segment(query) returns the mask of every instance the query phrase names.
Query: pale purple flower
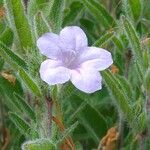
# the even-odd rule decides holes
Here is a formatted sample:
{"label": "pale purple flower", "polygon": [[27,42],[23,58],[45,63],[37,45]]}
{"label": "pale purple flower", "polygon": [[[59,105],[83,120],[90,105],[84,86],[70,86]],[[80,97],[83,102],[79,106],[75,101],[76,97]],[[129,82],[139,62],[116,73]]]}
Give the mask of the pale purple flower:
{"label": "pale purple flower", "polygon": [[69,80],[73,83],[76,88],[87,93],[92,93],[102,88],[102,78],[99,72],[109,67],[113,62],[112,57],[110,52],[101,48],[93,47],[88,47],[88,43],[87,38],[85,34],[82,29],[76,26],[68,26],[61,30],[60,34],[59,35],[52,33],[47,33],[38,39],[37,44],[38,47],[41,53],[49,58],[42,63],[40,69],[40,73],[41,79],[50,85],[61,84],[66,82]]}

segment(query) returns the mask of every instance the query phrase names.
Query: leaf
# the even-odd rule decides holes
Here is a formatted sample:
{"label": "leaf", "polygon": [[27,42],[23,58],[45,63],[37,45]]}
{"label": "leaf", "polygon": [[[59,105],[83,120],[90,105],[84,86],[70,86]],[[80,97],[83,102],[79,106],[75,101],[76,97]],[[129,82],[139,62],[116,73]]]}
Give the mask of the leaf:
{"label": "leaf", "polygon": [[64,145],[65,143],[67,147],[72,149],[76,149],[74,148],[75,146],[71,137],[69,136],[70,132],[71,132],[77,127],[78,123],[79,122],[74,123],[69,129],[65,130],[65,126],[64,125],[59,119],[54,116],[53,115],[52,119],[57,125],[62,133],[63,137],[57,142],[57,146],[59,142],[59,145],[61,142],[63,146],[63,143],[62,143],[65,139],[65,141]]}
{"label": "leaf", "polygon": [[99,22],[107,29],[111,27],[114,27],[116,24],[114,19],[109,14],[103,6],[99,3],[93,0],[82,0],[83,3],[96,18],[98,22]]}
{"label": "leaf", "polygon": [[24,94],[23,93],[23,91],[21,85],[18,81],[17,79],[15,85],[11,83],[3,77],[1,75],[0,77],[0,87],[2,91],[3,96],[5,99],[5,101],[4,102],[7,107],[11,110],[15,110],[17,112],[19,111],[18,107],[19,109],[18,103],[16,103],[16,101],[13,95],[14,92],[20,95]]}
{"label": "leaf", "polygon": [[104,43],[105,44],[113,38],[114,34],[114,32],[109,32],[105,34],[94,43],[93,45],[99,47],[103,47]]}
{"label": "leaf", "polygon": [[132,87],[128,80],[124,77],[119,75],[116,75],[116,77],[118,80],[118,84],[119,88],[123,91],[126,96],[126,98],[127,96],[130,103],[131,101],[133,98],[133,96]]}
{"label": "leaf", "polygon": [[49,16],[49,20],[51,23],[52,31],[56,33],[58,33],[60,30],[62,24],[63,16],[64,1],[65,0],[54,0],[54,1],[51,8]]}
{"label": "leaf", "polygon": [[73,20],[74,22],[78,17],[81,12],[82,12],[83,8],[83,4],[78,1],[74,1],[74,3],[73,1],[69,7],[70,10],[69,13],[66,13],[68,14],[64,17],[63,22],[63,27],[65,27],[67,25],[73,24]]}
{"label": "leaf", "polygon": [[33,21],[33,16],[37,14],[37,12],[41,11],[43,13],[45,14],[43,15],[48,14],[50,7],[50,3],[53,3],[48,0],[30,0],[28,3],[27,11],[28,17],[31,22]]}
{"label": "leaf", "polygon": [[146,72],[144,78],[144,85],[149,95],[150,93],[150,67]]}
{"label": "leaf", "polygon": [[22,0],[14,0],[8,1],[10,0],[4,0],[4,4],[7,12],[7,16],[10,26],[14,32],[16,37],[17,37],[19,42],[20,42],[21,48],[21,52],[24,52],[24,48],[27,48],[32,47],[32,37],[29,24],[28,25],[28,21],[25,14],[24,9],[25,9],[23,5]]}
{"label": "leaf", "polygon": [[123,0],[121,1],[122,3],[122,9],[124,13],[125,16],[129,18],[133,17],[132,16],[131,8],[130,7],[129,0]]}
{"label": "leaf", "polygon": [[29,118],[33,120],[33,121],[37,121],[36,120],[35,114],[33,110],[30,106],[25,100],[26,99],[24,99],[19,95],[16,93],[14,93],[15,98],[17,99],[16,102],[18,103],[19,109],[23,111],[23,112],[29,116]]}
{"label": "leaf", "polygon": [[39,13],[35,15],[33,20],[33,18],[32,17],[34,25],[34,30],[36,37],[37,38],[43,34],[43,33],[50,32],[51,31],[51,27],[50,27],[48,22],[44,16],[42,12],[37,12]]}
{"label": "leaf", "polygon": [[[73,113],[70,117],[67,118],[67,121],[70,122],[76,118],[78,119],[79,123],[83,125],[86,130],[81,132],[84,134],[87,130],[88,134],[88,137],[85,138],[90,138],[91,141],[91,138],[94,142],[98,144],[99,142],[100,137],[103,137],[106,131],[107,126],[106,125],[106,121],[105,119],[99,111],[94,107],[87,103],[90,101],[90,97],[89,95],[82,92],[81,92],[75,88],[72,84],[69,83],[62,87],[62,90],[59,95],[59,98],[63,100],[65,103],[69,101],[71,106],[71,109]],[[83,130],[83,128],[81,129]]]}
{"label": "leaf", "polygon": [[120,39],[116,36],[114,36],[113,35],[112,40],[114,44],[117,48],[119,53],[122,53],[123,49],[124,48],[122,43]]}
{"label": "leaf", "polygon": [[83,125],[91,137],[95,142],[96,143],[98,144],[99,142],[100,137],[104,136],[106,129],[106,124],[105,120],[101,114],[94,108],[90,106],[90,105],[86,103],[86,101],[82,99],[77,96],[73,96],[69,99],[71,99],[71,104],[73,109],[76,110],[83,104],[85,106],[81,108],[83,109],[81,109],[76,113],[75,117],[78,118],[80,124],[81,123]]}
{"label": "leaf", "polygon": [[10,98],[14,97],[12,96],[14,92],[19,93],[17,94],[22,95],[23,93],[22,87],[19,81],[18,82],[18,78],[17,80],[16,78],[15,85],[14,84],[10,82],[2,76],[1,75],[0,73],[0,86],[3,88],[7,95],[8,97],[10,94]]}
{"label": "leaf", "polygon": [[3,0],[0,0],[0,7],[3,6]]}
{"label": "leaf", "polygon": [[37,96],[39,96],[37,97],[41,96],[41,92],[39,87],[38,86],[28,74],[22,69],[20,69],[19,72],[19,74],[21,78],[29,89]]}
{"label": "leaf", "polygon": [[9,46],[12,45],[13,39],[13,34],[12,30],[8,27],[7,26],[5,30],[0,36],[0,41],[2,41],[5,45]]}
{"label": "leaf", "polygon": [[124,29],[127,37],[130,43],[131,49],[133,53],[133,56],[134,60],[137,73],[140,80],[142,81],[143,77],[143,73],[145,69],[144,67],[143,60],[142,48],[141,45],[140,40],[135,29],[131,23],[130,23],[128,19],[127,20],[124,16],[122,17]]}
{"label": "leaf", "polygon": [[[78,121],[77,121],[67,129],[65,130],[61,138],[58,140],[57,145],[61,143],[62,143],[60,147],[64,147],[62,146],[69,148],[75,149],[75,146],[71,137],[70,138],[70,134],[75,130],[75,127],[76,129],[78,125]],[[61,142],[65,141],[64,142],[64,143]]]}
{"label": "leaf", "polygon": [[42,138],[44,139],[40,139],[33,141],[29,141],[25,142],[22,146],[22,150],[55,150],[56,148],[54,144],[48,139]]}
{"label": "leaf", "polygon": [[142,50],[140,40],[138,36],[136,31],[135,30],[135,29],[131,23],[130,23],[128,19],[123,16],[122,19],[125,32],[130,43],[131,48],[132,46],[132,51],[134,55],[135,61],[137,61],[141,66],[143,61]]}
{"label": "leaf", "polygon": [[142,9],[143,5],[142,7],[143,3],[142,0],[127,0],[129,1],[129,5],[131,9],[133,16],[134,20],[137,21],[138,21],[142,14]]}
{"label": "leaf", "polygon": [[9,62],[10,65],[16,65],[21,67],[25,69],[27,69],[27,65],[25,61],[17,55],[11,50],[7,47],[0,41],[0,54],[5,60]]}
{"label": "leaf", "polygon": [[0,58],[0,72],[3,68],[4,64],[4,60],[1,56]]}
{"label": "leaf", "polygon": [[126,95],[124,90],[126,90],[122,87],[125,85],[120,84],[120,83],[116,77],[109,71],[103,71],[102,73],[103,79],[104,79],[107,86],[110,92],[114,98],[115,102],[116,103],[118,107],[129,122],[130,124],[131,119],[132,121],[133,116],[131,108],[128,102],[129,102],[129,100],[127,94]]}
{"label": "leaf", "polygon": [[9,112],[9,116],[12,122],[13,122],[23,135],[27,135],[30,136],[31,129],[28,123],[24,121],[21,117],[16,114],[11,112],[10,114]]}

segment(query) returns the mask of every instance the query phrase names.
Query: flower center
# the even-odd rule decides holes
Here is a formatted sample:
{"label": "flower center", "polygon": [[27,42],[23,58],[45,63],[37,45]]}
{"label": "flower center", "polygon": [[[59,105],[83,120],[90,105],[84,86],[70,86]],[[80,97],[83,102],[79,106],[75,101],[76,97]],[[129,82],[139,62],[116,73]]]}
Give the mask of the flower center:
{"label": "flower center", "polygon": [[76,66],[76,61],[77,55],[75,51],[71,50],[72,51],[63,52],[62,55],[62,61],[65,67],[70,69],[74,69],[77,65]]}

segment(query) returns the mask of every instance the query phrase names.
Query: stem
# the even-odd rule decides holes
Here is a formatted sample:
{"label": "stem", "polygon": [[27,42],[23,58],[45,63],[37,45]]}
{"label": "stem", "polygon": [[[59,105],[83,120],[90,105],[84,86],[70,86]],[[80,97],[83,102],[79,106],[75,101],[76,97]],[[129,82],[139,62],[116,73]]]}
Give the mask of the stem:
{"label": "stem", "polygon": [[120,150],[123,144],[124,130],[124,120],[122,119],[122,115],[120,115],[119,119],[120,117],[119,123],[119,127],[118,128],[119,132],[118,145],[118,150]]}
{"label": "stem", "polygon": [[48,97],[46,97],[47,108],[47,112],[48,116],[47,117],[48,121],[47,119],[48,133],[48,137],[51,137],[51,132],[52,118],[52,108],[53,102],[51,98],[50,97],[49,95]]}
{"label": "stem", "polygon": [[[58,88],[57,86],[54,86],[54,90],[53,88],[51,95],[52,99],[54,105],[53,105],[55,108],[53,114],[55,115],[51,115],[53,116],[51,117],[56,116],[56,118],[60,120],[62,123],[62,117],[61,108],[58,101],[57,102]],[[54,122],[52,130],[53,134],[52,132],[53,136],[52,134],[52,139],[56,139],[58,134],[58,129],[59,131],[58,125],[55,123]]]}

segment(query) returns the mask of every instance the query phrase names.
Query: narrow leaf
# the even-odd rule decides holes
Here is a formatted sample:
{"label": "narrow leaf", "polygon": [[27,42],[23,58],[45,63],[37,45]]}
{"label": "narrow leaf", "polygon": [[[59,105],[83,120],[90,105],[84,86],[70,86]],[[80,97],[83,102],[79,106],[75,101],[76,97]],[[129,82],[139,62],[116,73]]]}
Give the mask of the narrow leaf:
{"label": "narrow leaf", "polygon": [[34,31],[37,39],[39,37],[44,33],[49,32],[51,31],[51,27],[50,27],[48,22],[44,16],[42,12],[37,12],[39,13],[35,15],[33,20],[33,18],[32,17],[34,26]]}
{"label": "narrow leaf", "polygon": [[[78,118],[79,122],[83,125],[91,137],[95,142],[96,143],[98,144],[100,137],[104,136],[104,135],[106,131],[106,124],[105,120],[101,114],[94,108],[88,104],[86,103],[85,98],[84,100],[82,96],[82,98],[77,96],[73,96],[69,99],[73,100],[71,102],[71,104],[75,111],[81,106],[82,107],[78,113],[76,113],[75,117]],[[84,107],[82,106],[83,104],[84,106]],[[99,130],[100,129],[102,130]]]}
{"label": "narrow leaf", "polygon": [[12,30],[8,27],[7,26],[5,30],[0,36],[0,41],[2,41],[5,45],[10,46],[12,44],[13,40],[13,34]]}
{"label": "narrow leaf", "polygon": [[16,96],[17,101],[15,102],[17,102],[19,106],[19,110],[20,109],[26,114],[34,121],[36,121],[36,119],[35,114],[33,110],[30,106],[21,96],[16,93],[14,93],[15,98]]}
{"label": "narrow leaf", "polygon": [[10,0],[12,1],[8,0],[4,0],[5,7],[7,12],[7,17],[9,21],[10,26],[13,30],[16,35],[14,36],[18,37],[18,39],[20,42],[20,44],[22,48],[21,50],[24,50],[22,49],[32,47],[32,38],[29,24],[24,11],[25,8],[24,8],[22,0]]}
{"label": "narrow leaf", "polygon": [[122,43],[118,37],[117,36],[113,36],[112,39],[113,42],[116,47],[121,54],[123,50],[123,48],[124,48]]}
{"label": "narrow leaf", "polygon": [[4,102],[7,107],[11,110],[16,110],[14,111],[19,112],[19,106],[17,102],[16,101],[16,100],[13,95],[14,92],[20,95],[24,94],[23,93],[23,92],[22,88],[20,84],[16,79],[15,85],[14,85],[8,81],[8,80],[1,76],[0,77],[0,87],[2,92],[5,99],[5,100]]}
{"label": "narrow leaf", "polygon": [[127,119],[129,121],[131,121],[133,117],[132,115],[132,111],[128,102],[129,101],[127,96],[124,92],[123,89],[120,89],[120,85],[119,82],[110,71],[103,71],[102,74],[106,84],[108,87],[108,88],[113,96],[116,103],[119,108]]}
{"label": "narrow leaf", "polygon": [[28,0],[28,4],[27,11],[28,17],[31,22],[33,21],[33,16],[37,14],[37,12],[41,11],[42,12],[45,14],[48,14],[50,7],[50,3],[53,3],[48,0],[30,0],[29,2]]}
{"label": "narrow leaf", "polygon": [[72,2],[72,3],[69,8],[70,8],[69,14],[68,12],[67,15],[64,17],[63,22],[63,26],[69,25],[74,23],[73,22],[78,18],[78,17],[81,13],[83,9],[83,4],[82,3],[78,1],[76,1]]}
{"label": "narrow leaf", "polygon": [[134,55],[135,59],[141,63],[142,61],[142,50],[140,40],[135,30],[135,29],[129,20],[123,16],[122,18],[125,32],[130,43],[131,48],[132,46],[132,51]]}
{"label": "narrow leaf", "polygon": [[131,23],[130,23],[128,19],[127,20],[124,16],[122,17],[124,29],[128,39],[130,43],[131,49],[133,53],[134,61],[135,61],[136,69],[137,73],[141,76],[138,77],[141,79],[143,78],[143,73],[144,69],[142,50],[140,40],[135,29]]}
{"label": "narrow leaf", "polygon": [[89,10],[97,19],[97,21],[101,23],[101,25],[102,23],[104,27],[108,29],[108,28],[113,27],[116,25],[115,21],[109,14],[103,6],[99,3],[93,0],[82,0],[83,3]]}
{"label": "narrow leaf", "polygon": [[41,96],[41,92],[39,87],[38,86],[28,74],[22,69],[20,69],[19,72],[19,74],[22,79],[28,88],[37,96]]}
{"label": "narrow leaf", "polygon": [[133,15],[133,17],[135,21],[139,21],[137,20],[141,17],[142,11],[142,6],[143,8],[142,3],[143,5],[142,0],[128,0],[129,2],[130,7]]}
{"label": "narrow leaf", "polygon": [[63,16],[64,2],[64,0],[54,0],[54,1],[51,8],[49,18],[50,23],[51,21],[51,25],[53,32],[54,32],[58,33],[60,30],[62,24]]}
{"label": "narrow leaf", "polygon": [[12,64],[12,63],[17,65],[18,66],[23,67],[21,68],[27,69],[27,65],[25,61],[17,55],[11,50],[7,47],[0,41],[0,54],[4,59],[10,63],[11,66]]}
{"label": "narrow leaf", "polygon": [[12,122],[13,122],[23,135],[28,135],[29,137],[31,129],[30,128],[29,124],[22,119],[21,117],[16,114],[11,112],[10,114],[9,112],[9,116]]}
{"label": "narrow leaf", "polygon": [[111,40],[114,34],[114,32],[109,32],[105,34],[100,38],[93,44],[94,46],[103,47],[103,45],[107,43],[107,42]]}

